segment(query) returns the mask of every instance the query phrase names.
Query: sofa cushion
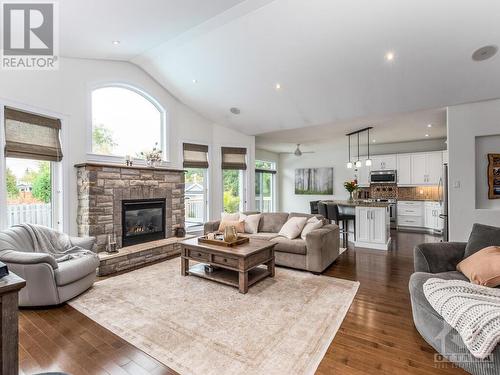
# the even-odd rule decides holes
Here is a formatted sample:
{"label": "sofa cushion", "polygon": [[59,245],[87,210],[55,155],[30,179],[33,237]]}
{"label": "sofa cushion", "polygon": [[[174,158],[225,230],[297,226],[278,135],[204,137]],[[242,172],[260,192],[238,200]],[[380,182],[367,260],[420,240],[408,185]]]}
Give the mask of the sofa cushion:
{"label": "sofa cushion", "polygon": [[316,229],[320,229],[323,225],[323,221],[313,216],[307,220],[306,224],[303,229],[300,236],[304,241],[306,238],[307,234]]}
{"label": "sofa cushion", "polygon": [[278,236],[270,240],[278,244],[273,248],[277,251],[282,252],[302,255],[306,255],[307,251],[306,242],[300,238],[290,239],[283,237]]}
{"label": "sofa cushion", "polygon": [[266,240],[268,241],[279,236],[278,235],[277,233],[261,232],[260,232],[258,233],[253,234],[245,233],[240,235],[247,237],[251,239],[262,240]]}
{"label": "sofa cushion", "polygon": [[241,215],[240,213],[240,220],[244,220],[244,228],[245,233],[254,234],[258,232],[258,228],[261,216],[261,214],[255,214],[247,215],[242,213]]}
{"label": "sofa cushion", "polygon": [[306,217],[292,217],[284,224],[279,233],[279,235],[285,237],[289,239],[294,239],[299,237],[306,223],[307,219]]}
{"label": "sofa cushion", "polygon": [[473,226],[468,242],[466,246],[464,256],[465,258],[475,253],[480,250],[489,246],[500,246],[500,228],[481,224],[475,223]]}
{"label": "sofa cushion", "polygon": [[259,224],[259,232],[267,232],[278,233],[282,227],[288,219],[289,213],[262,213],[262,215]]}
{"label": "sofa cushion", "polygon": [[99,259],[96,253],[89,255],[85,255],[78,258],[58,263],[59,267],[58,269],[54,270],[56,284],[59,286],[66,285],[81,279],[92,273],[94,273],[99,265]]}

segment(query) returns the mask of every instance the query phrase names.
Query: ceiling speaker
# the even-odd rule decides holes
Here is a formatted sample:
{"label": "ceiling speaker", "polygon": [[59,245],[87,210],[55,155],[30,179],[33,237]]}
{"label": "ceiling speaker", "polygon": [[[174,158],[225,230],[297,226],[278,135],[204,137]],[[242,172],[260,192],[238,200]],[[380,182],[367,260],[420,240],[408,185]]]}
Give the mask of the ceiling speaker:
{"label": "ceiling speaker", "polygon": [[488,59],[492,57],[497,53],[498,49],[498,47],[494,45],[488,45],[490,46],[485,46],[478,49],[472,54],[472,59],[475,61],[483,61]]}

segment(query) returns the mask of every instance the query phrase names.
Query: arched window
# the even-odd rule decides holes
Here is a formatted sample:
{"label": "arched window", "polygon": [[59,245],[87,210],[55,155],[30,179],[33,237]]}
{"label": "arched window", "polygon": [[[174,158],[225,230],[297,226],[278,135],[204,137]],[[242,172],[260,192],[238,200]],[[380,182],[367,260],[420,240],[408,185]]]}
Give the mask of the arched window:
{"label": "arched window", "polygon": [[95,154],[113,156],[124,156],[128,155],[135,157],[142,151],[149,151],[156,145],[163,150],[163,159],[166,155],[165,150],[166,141],[165,120],[164,111],[150,99],[138,91],[130,88],[118,86],[108,86],[92,90],[92,139],[91,152]]}

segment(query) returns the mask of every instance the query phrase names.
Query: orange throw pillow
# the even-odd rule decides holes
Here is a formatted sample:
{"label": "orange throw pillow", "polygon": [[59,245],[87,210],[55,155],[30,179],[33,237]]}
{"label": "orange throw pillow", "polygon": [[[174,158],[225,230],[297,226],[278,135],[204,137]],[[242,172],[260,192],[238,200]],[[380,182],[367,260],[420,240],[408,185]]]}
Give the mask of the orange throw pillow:
{"label": "orange throw pillow", "polygon": [[460,262],[457,266],[457,270],[463,273],[474,284],[490,287],[495,287],[500,285],[500,247],[496,246],[490,246],[478,251]]}
{"label": "orange throw pillow", "polygon": [[244,220],[241,220],[237,221],[221,221],[218,230],[220,232],[224,232],[225,228],[227,227],[234,226],[236,230],[237,233],[244,233],[245,231],[245,222]]}

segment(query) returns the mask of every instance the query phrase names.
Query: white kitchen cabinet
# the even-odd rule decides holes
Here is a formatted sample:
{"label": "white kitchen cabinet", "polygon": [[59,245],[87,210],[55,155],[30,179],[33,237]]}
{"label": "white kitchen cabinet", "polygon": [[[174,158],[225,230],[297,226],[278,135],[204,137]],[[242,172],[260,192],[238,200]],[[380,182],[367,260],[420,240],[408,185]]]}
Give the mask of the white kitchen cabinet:
{"label": "white kitchen cabinet", "polygon": [[442,152],[434,152],[430,153],[416,153],[411,155],[411,185],[437,185],[442,177]]}
{"label": "white kitchen cabinet", "polygon": [[378,155],[372,157],[372,163],[371,170],[396,170],[397,168],[397,160],[396,155]]}
{"label": "white kitchen cabinet", "polygon": [[442,212],[441,206],[439,202],[425,202],[425,209],[424,226],[428,229],[438,231],[442,231],[443,227],[443,220],[438,217]]}
{"label": "white kitchen cabinet", "polygon": [[397,181],[398,185],[411,185],[412,181],[411,166],[411,154],[398,154],[397,157]]}
{"label": "white kitchen cabinet", "polygon": [[356,237],[355,246],[369,248],[384,250],[388,250],[391,241],[390,232],[390,226],[389,207],[372,207],[356,206]]}

